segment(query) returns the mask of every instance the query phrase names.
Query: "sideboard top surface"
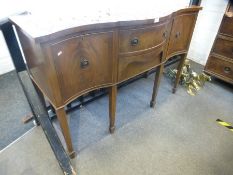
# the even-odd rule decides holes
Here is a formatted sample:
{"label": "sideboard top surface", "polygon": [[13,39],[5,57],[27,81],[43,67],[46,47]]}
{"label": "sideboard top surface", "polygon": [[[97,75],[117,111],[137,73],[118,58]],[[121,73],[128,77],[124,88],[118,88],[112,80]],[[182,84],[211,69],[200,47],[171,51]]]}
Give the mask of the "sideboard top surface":
{"label": "sideboard top surface", "polygon": [[124,8],[125,10],[116,11],[108,9],[104,11],[97,11],[90,14],[86,13],[79,14],[84,11],[63,15],[57,16],[53,14],[49,16],[44,14],[30,13],[26,13],[21,15],[11,16],[9,19],[25,33],[39,42],[45,42],[57,37],[73,33],[91,30],[96,30],[106,28],[111,28],[123,26],[131,26],[151,24],[155,23],[160,21],[162,17],[171,15],[175,12],[182,12],[182,9],[190,8],[190,10],[197,8],[201,8],[199,6],[185,7],[177,3],[177,5],[169,6],[169,8],[163,9],[154,7],[142,12],[131,10]]}

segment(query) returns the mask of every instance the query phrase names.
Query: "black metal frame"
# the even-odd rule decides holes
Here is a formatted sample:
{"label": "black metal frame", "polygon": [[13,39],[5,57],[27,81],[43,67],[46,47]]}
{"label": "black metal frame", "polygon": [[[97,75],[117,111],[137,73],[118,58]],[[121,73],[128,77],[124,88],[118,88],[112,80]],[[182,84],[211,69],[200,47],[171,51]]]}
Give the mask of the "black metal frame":
{"label": "black metal frame", "polygon": [[195,5],[199,6],[201,4],[201,0],[190,0],[189,6],[190,5]]}
{"label": "black metal frame", "polygon": [[52,124],[48,115],[47,110],[45,105],[41,99],[41,94],[36,89],[29,77],[20,49],[12,24],[7,20],[9,19],[5,19],[0,22],[0,29],[1,29],[11,56],[18,78],[31,109],[32,113],[37,125],[40,124],[48,140],[58,162],[64,174],[68,175],[72,175],[76,174],[71,164],[69,157],[65,151],[55,130]]}

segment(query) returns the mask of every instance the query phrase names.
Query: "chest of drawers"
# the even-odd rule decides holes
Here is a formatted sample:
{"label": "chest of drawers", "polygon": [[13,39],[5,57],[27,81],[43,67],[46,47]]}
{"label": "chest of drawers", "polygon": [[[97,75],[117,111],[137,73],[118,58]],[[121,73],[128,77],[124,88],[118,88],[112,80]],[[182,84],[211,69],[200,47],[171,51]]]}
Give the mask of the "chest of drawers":
{"label": "chest of drawers", "polygon": [[229,1],[229,2],[228,6],[224,15],[217,35],[208,59],[205,68],[205,72],[220,79],[230,83],[233,84],[233,6],[232,1]]}
{"label": "chest of drawers", "polygon": [[[74,27],[46,35],[34,37],[24,27],[23,23],[16,19],[12,18],[11,20],[15,25],[27,64],[31,79],[55,109],[66,143],[67,150],[72,158],[74,153],[65,111],[65,106],[78,97],[93,90],[100,88],[109,88],[109,112],[110,124],[109,129],[112,134],[115,128],[115,116],[116,106],[117,84],[118,84],[140,74],[157,67],[157,71],[155,79],[151,102],[151,107],[155,106],[155,100],[163,70],[164,63],[170,58],[177,55],[182,55],[183,58],[180,64],[180,71],[186,54],[187,54],[192,34],[200,7],[195,6],[179,10],[167,16],[161,18],[156,23],[154,19],[144,20],[104,23],[100,23]],[[176,87],[179,77],[177,75]]]}

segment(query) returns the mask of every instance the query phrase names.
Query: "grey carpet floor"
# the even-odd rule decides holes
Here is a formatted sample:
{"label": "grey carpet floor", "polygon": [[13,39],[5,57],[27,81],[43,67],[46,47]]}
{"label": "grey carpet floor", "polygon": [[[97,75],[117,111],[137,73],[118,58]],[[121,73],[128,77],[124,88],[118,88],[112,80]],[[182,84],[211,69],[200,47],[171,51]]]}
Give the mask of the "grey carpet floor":
{"label": "grey carpet floor", "polygon": [[[222,82],[213,80],[211,83],[206,83],[205,87],[195,96],[190,96],[183,87],[179,87],[176,94],[171,94],[171,83],[169,79],[165,77],[162,80],[155,109],[148,108],[151,95],[154,74],[147,79],[141,79],[127,86],[120,89],[117,96],[116,131],[112,136],[108,132],[108,98],[104,97],[69,114],[71,132],[75,150],[78,152],[78,157],[73,162],[80,174],[96,175],[111,174],[146,174],[150,175],[155,174],[201,174],[205,175],[212,174],[233,174],[233,133],[224,127],[217,124],[215,119],[219,118],[227,122],[233,123],[233,94],[232,87]],[[199,72],[204,68],[192,62],[192,67]],[[59,126],[55,124],[55,125],[59,133]]]}
{"label": "grey carpet floor", "polygon": [[3,175],[64,175],[61,170],[57,161],[45,136],[41,127],[34,127],[27,132],[12,144],[0,152],[0,174]]}
{"label": "grey carpet floor", "polygon": [[22,124],[22,118],[29,113],[30,113],[30,109],[18,80],[15,71],[13,71],[0,76],[0,150],[2,149],[19,137],[31,128],[33,127],[32,121],[26,124]]}
{"label": "grey carpet floor", "polygon": [[[153,80],[153,74],[146,79],[141,79],[120,89],[119,88],[117,99],[116,132],[112,135],[108,133],[108,100],[107,96],[99,99],[89,104],[78,110],[69,113],[69,120],[74,147],[78,153],[78,157],[72,161],[72,162],[79,175],[123,175],[140,174],[153,175],[157,174],[166,175],[220,175],[229,175],[233,174],[233,132],[215,122],[217,118],[233,124],[233,88],[224,83],[214,80],[210,83],[206,83],[205,87],[194,97],[190,96],[180,85],[176,94],[171,94],[171,83],[169,79],[165,77],[162,80],[155,109],[149,108],[149,103],[151,96]],[[32,145],[38,155],[35,162],[39,162],[42,168],[39,172],[43,172],[54,173],[47,165],[47,160],[42,153],[49,149],[41,146],[49,142],[41,140],[40,144],[36,144],[30,140],[24,143],[25,147],[21,146],[20,149],[25,150],[27,144]],[[199,71],[203,68],[198,65],[193,64],[194,69]],[[28,160],[27,156],[20,155],[21,161]],[[55,120],[54,125],[59,133],[60,131],[59,126]],[[37,163],[30,164],[32,169],[36,169]],[[27,169],[27,165],[22,164],[21,171]],[[8,164],[8,169],[14,168],[12,164]],[[15,157],[20,154],[15,150]],[[34,137],[40,137],[37,133]],[[0,159],[3,158],[0,152]],[[35,155],[30,159],[34,159]]]}

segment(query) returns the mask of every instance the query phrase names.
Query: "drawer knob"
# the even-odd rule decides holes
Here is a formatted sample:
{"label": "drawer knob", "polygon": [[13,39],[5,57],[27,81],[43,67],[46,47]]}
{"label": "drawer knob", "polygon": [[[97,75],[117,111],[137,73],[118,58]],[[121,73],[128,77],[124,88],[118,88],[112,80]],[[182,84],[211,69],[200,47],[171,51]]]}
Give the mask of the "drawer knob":
{"label": "drawer knob", "polygon": [[179,38],[181,33],[179,32],[178,31],[175,35],[176,38]]}
{"label": "drawer knob", "polygon": [[89,65],[89,61],[85,58],[81,58],[80,61],[80,66],[81,68],[85,68]]}
{"label": "drawer knob", "polygon": [[229,67],[224,67],[224,72],[228,74],[231,72],[231,68]]}
{"label": "drawer knob", "polygon": [[133,38],[130,43],[131,43],[131,46],[136,46],[139,42],[138,38]]}

